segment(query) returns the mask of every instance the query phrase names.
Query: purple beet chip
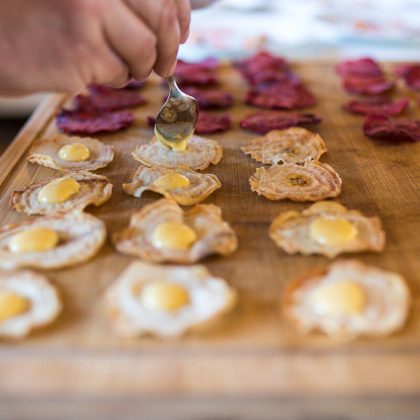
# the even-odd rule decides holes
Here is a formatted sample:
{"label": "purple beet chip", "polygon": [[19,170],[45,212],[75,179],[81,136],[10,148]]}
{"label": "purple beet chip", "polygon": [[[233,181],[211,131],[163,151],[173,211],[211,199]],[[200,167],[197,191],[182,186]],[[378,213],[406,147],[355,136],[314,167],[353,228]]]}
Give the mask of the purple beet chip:
{"label": "purple beet chip", "polygon": [[277,111],[272,111],[268,112],[261,112],[248,115],[240,121],[240,127],[251,130],[261,134],[265,134],[272,130],[279,129],[283,129],[295,126],[314,124],[317,124],[321,122],[321,118],[313,114],[305,114],[293,112]]}
{"label": "purple beet chip", "polygon": [[134,115],[130,112],[125,110],[121,111],[105,112],[96,112],[67,110],[63,109],[56,117],[56,122],[59,129],[65,133],[72,134],[89,135],[104,132],[116,132],[124,129],[130,126],[134,121]]}
{"label": "purple beet chip", "polygon": [[343,109],[349,113],[365,115],[395,116],[400,114],[407,109],[410,101],[406,98],[401,99],[392,101],[387,98],[380,97],[370,98],[363,100],[353,100],[343,105]]}
{"label": "purple beet chip", "polygon": [[404,119],[394,119],[386,116],[368,115],[364,122],[363,131],[366,136],[375,139],[399,141],[420,141],[420,120]]}

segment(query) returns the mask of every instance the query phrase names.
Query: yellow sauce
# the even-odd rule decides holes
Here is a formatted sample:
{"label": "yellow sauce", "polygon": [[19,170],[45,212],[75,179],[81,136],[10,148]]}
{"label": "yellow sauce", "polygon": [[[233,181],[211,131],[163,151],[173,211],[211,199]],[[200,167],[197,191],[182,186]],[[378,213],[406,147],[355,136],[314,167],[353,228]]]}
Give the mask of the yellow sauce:
{"label": "yellow sauce", "polygon": [[90,149],[83,144],[79,143],[72,143],[62,146],[58,153],[61,160],[72,162],[79,162],[88,160],[90,157]]}
{"label": "yellow sauce", "polygon": [[26,312],[30,306],[30,302],[25,298],[10,291],[0,290],[0,322],[1,322]]}
{"label": "yellow sauce", "polygon": [[362,312],[364,308],[366,300],[366,296],[362,287],[356,283],[351,281],[342,281],[333,283],[321,286],[312,294],[311,299],[315,312],[322,315],[333,316],[354,315]]}
{"label": "yellow sauce", "polygon": [[189,179],[185,176],[176,172],[171,172],[156,179],[152,184],[156,186],[164,189],[169,190],[186,187],[190,185]]}
{"label": "yellow sauce", "polygon": [[37,227],[35,228],[31,228],[20,232],[11,237],[8,244],[10,251],[15,253],[36,252],[43,252],[55,248],[59,241],[59,236],[57,232],[51,229],[42,227]]}
{"label": "yellow sauce", "polygon": [[317,218],[310,224],[310,238],[323,245],[330,246],[338,246],[343,245],[353,240],[357,234],[357,229],[352,223],[345,219],[335,219]]}
{"label": "yellow sauce", "polygon": [[166,222],[157,226],[154,230],[152,236],[152,243],[158,248],[167,248],[179,250],[188,250],[197,238],[195,231],[193,229],[181,222]]}
{"label": "yellow sauce", "polygon": [[150,310],[169,311],[175,311],[189,303],[189,294],[187,289],[178,284],[166,281],[158,281],[147,284],[143,289],[140,298],[145,308]]}
{"label": "yellow sauce", "polygon": [[39,192],[37,196],[38,201],[42,203],[51,204],[61,203],[66,201],[80,190],[80,184],[71,177],[64,177],[52,181],[43,187]]}
{"label": "yellow sauce", "polygon": [[180,141],[176,141],[176,142],[169,141],[160,135],[155,131],[156,136],[160,143],[167,147],[176,152],[185,152],[187,146],[188,140],[192,137],[190,136],[187,138]]}

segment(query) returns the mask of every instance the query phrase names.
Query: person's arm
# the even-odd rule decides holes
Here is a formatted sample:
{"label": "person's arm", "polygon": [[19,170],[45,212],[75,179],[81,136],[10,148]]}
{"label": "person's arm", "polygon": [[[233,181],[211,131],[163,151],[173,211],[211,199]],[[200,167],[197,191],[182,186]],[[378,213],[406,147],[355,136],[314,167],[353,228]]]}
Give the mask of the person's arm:
{"label": "person's arm", "polygon": [[76,92],[88,83],[107,83],[117,86],[124,85],[130,76],[140,80],[146,78],[153,69],[163,77],[170,75],[175,65],[179,44],[185,41],[188,35],[190,18],[190,2],[185,0],[0,0],[0,93],[17,94],[39,91],[63,91]]}

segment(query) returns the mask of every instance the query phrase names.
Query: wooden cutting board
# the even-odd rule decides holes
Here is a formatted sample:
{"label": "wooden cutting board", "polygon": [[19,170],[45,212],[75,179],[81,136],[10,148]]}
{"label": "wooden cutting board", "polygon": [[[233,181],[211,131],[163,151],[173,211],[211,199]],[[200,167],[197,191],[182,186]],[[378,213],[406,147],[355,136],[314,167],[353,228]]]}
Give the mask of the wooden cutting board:
{"label": "wooden cutting board", "polygon": [[[235,95],[236,103],[232,111],[233,129],[226,133],[211,136],[224,146],[222,163],[207,170],[220,178],[223,187],[205,201],[221,206],[225,218],[237,232],[240,244],[237,252],[229,258],[211,258],[203,261],[211,272],[225,278],[240,291],[240,305],[224,322],[206,333],[166,341],[149,338],[126,340],[116,338],[104,317],[103,295],[106,288],[133,259],[116,253],[108,242],[95,259],[80,266],[45,273],[61,291],[65,312],[52,327],[35,333],[21,342],[2,341],[0,345],[0,413],[7,417],[39,414],[40,418],[78,417],[115,418],[112,413],[129,416],[134,405],[144,415],[170,417],[214,417],[218,412],[229,416],[267,418],[289,418],[293,417],[328,418],[344,414],[352,418],[368,418],[366,409],[382,418],[400,418],[414,414],[420,405],[420,323],[419,319],[420,267],[420,143],[385,144],[367,139],[362,134],[362,118],[341,112],[340,106],[347,98],[341,89],[331,63],[318,62],[293,65],[320,100],[315,112],[323,118],[323,124],[312,128],[320,133],[328,146],[328,153],[321,159],[333,166],[343,179],[343,189],[339,200],[348,207],[382,219],[387,238],[386,250],[381,254],[367,253],[344,256],[401,273],[407,280],[414,296],[411,318],[404,331],[392,337],[345,342],[320,335],[300,336],[282,319],[278,309],[279,298],[285,283],[309,269],[327,265],[330,260],[320,256],[290,256],[277,249],[267,235],[269,223],[280,211],[305,209],[309,203],[271,202],[249,191],[248,178],[259,165],[240,152],[239,147],[254,135],[239,128],[238,121],[253,109],[242,105],[246,87],[236,72],[228,66],[219,71],[225,88]],[[97,173],[109,176],[114,185],[113,198],[100,208],[88,209],[92,214],[105,220],[110,234],[126,225],[132,212],[160,197],[149,192],[139,199],[123,194],[121,184],[130,180],[137,166],[130,154],[137,144],[147,142],[153,133],[145,125],[145,116],[156,114],[164,93],[158,81],[152,79],[143,92],[150,104],[136,109],[137,125],[124,132],[99,137],[115,147],[115,162]],[[53,115],[67,98],[53,95],[37,111],[0,160],[0,205],[1,225],[23,219],[8,206],[11,192],[58,173],[52,170],[26,163],[27,149],[35,141],[56,131]],[[420,116],[412,94],[409,116]],[[398,86],[396,96],[405,94],[403,86]]]}

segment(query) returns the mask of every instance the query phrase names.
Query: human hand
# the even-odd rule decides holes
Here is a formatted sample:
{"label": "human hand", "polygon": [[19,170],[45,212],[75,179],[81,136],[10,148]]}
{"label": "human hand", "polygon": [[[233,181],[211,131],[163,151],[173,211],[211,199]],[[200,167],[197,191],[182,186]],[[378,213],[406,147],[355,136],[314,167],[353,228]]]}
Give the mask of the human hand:
{"label": "human hand", "polygon": [[160,75],[164,77],[171,74],[175,65],[179,44],[185,41],[188,35],[190,16],[190,5],[188,0],[36,0],[1,0],[0,8],[0,93],[16,94],[47,90],[76,92],[89,83],[107,83],[116,86],[123,86],[131,76],[137,79],[145,79],[153,69]]}

